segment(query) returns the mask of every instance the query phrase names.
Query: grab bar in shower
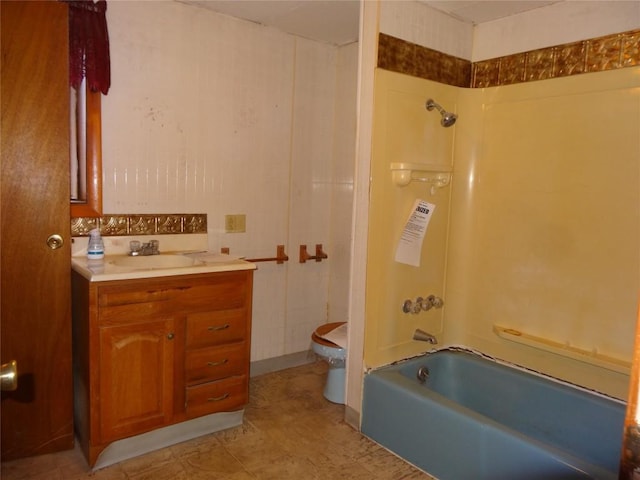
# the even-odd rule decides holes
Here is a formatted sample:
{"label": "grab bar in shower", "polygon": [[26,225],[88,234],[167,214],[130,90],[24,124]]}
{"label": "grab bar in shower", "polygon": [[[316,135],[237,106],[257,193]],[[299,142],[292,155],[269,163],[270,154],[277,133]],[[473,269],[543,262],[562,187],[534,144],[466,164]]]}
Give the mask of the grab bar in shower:
{"label": "grab bar in shower", "polygon": [[597,349],[588,350],[571,345],[569,342],[563,343],[553,340],[528,334],[515,329],[494,324],[493,329],[495,334],[506,340],[525,345],[586,363],[620,373],[629,374],[631,365],[630,362],[598,352]]}

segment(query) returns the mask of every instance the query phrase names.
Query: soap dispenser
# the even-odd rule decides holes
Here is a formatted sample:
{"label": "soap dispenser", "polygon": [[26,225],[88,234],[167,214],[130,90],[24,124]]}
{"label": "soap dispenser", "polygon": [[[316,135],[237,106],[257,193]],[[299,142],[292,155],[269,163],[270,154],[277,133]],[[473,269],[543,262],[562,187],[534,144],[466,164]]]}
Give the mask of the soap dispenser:
{"label": "soap dispenser", "polygon": [[90,260],[100,260],[104,258],[104,244],[102,238],[98,229],[94,229],[89,232],[89,240],[87,252],[87,258]]}

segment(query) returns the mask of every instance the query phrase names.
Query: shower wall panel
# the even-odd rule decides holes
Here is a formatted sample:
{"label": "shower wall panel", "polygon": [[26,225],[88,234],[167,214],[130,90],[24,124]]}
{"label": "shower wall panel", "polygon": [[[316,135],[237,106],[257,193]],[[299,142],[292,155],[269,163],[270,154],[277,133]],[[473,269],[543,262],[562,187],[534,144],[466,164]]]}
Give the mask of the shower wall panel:
{"label": "shower wall panel", "polygon": [[[592,354],[631,361],[640,276],[640,68],[627,69],[460,93],[461,117],[456,138],[447,310],[444,318],[448,342],[460,343],[618,397],[626,397],[628,376],[623,373],[566,358],[560,355],[502,340],[493,333],[493,326],[497,324]],[[474,129],[464,127],[467,116]]]}
{"label": "shower wall panel", "polygon": [[[457,88],[430,81],[377,69],[376,74],[376,89],[374,107],[374,138],[372,152],[366,299],[365,362],[367,366],[378,366],[428,350],[432,345],[411,340],[414,330],[419,328],[439,337],[442,333],[443,310],[433,309],[415,314],[402,312],[403,301],[433,294],[444,298],[447,235],[448,235],[450,188],[446,187],[438,190],[432,195],[430,183],[414,181],[405,186],[398,186],[392,180],[391,163],[438,164],[446,169],[451,167],[455,128],[445,128],[440,125],[440,116],[437,111],[427,112],[425,105],[428,98],[432,98],[451,111],[457,111]],[[435,205],[421,250],[419,267],[412,266],[394,261],[395,251],[414,203],[418,198]]]}

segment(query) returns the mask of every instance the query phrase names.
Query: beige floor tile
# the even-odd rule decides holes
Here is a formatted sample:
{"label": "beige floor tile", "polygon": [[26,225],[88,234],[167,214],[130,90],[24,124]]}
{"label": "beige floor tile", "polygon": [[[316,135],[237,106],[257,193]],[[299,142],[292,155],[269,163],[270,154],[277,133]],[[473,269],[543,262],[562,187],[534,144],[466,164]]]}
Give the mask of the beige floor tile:
{"label": "beige floor tile", "polygon": [[196,453],[186,457],[181,458],[180,461],[188,472],[195,473],[208,474],[210,478],[214,478],[230,476],[245,471],[243,466],[234,456],[230,454],[224,446],[219,446],[210,451],[203,453]]}
{"label": "beige floor tile", "polygon": [[180,459],[197,453],[205,454],[210,451],[221,446],[221,443],[216,434],[209,434],[187,441],[176,444],[172,446],[168,447],[176,459]]}
{"label": "beige floor tile", "polygon": [[17,480],[37,478],[38,475],[45,474],[53,470],[57,470],[58,467],[56,459],[59,454],[47,454],[38,456],[2,463],[1,468],[1,477],[4,479],[9,478]]}
{"label": "beige floor tile", "polygon": [[310,462],[307,459],[291,455],[286,455],[267,462],[254,464],[251,468],[248,468],[249,472],[252,473],[261,480],[281,480],[285,479],[308,480],[314,480],[318,478],[317,468]]}
{"label": "beige floor tile", "polygon": [[430,478],[430,477],[403,461],[393,454],[382,448],[377,451],[369,454],[359,459],[358,463],[373,474],[373,478],[381,480],[398,480],[408,478]]}
{"label": "beige floor tile", "polygon": [[249,404],[245,410],[245,421],[241,426],[204,436],[113,465],[95,472],[90,471],[78,447],[70,451],[2,463],[1,480],[286,480],[427,480],[431,478],[365,437],[344,422],[344,406],[331,403],[322,396],[327,366],[322,361],[265,375],[251,379]]}
{"label": "beige floor tile", "polygon": [[154,472],[159,472],[163,469],[168,468],[169,465],[175,462],[175,458],[170,448],[166,448],[121,462],[120,465],[122,469],[127,475],[130,478]]}
{"label": "beige floor tile", "polygon": [[147,469],[136,474],[128,475],[128,478],[132,480],[188,480],[190,477],[181,462],[171,459],[171,461],[160,465],[156,468]]}
{"label": "beige floor tile", "polygon": [[340,479],[357,480],[371,480],[372,478],[371,472],[367,470],[358,463],[348,463],[350,464],[336,465],[328,465],[318,468],[318,480],[336,480]]}

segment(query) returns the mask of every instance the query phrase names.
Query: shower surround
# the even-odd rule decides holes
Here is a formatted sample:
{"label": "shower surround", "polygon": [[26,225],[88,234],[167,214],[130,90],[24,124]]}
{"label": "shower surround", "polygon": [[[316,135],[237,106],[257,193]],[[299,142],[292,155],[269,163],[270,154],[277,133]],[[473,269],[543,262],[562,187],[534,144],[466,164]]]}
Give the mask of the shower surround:
{"label": "shower surround", "polygon": [[[637,299],[640,232],[638,217],[640,152],[637,140],[640,129],[640,66],[484,89],[465,89],[377,69],[371,199],[368,269],[365,346],[365,366],[375,367],[419,354],[428,347],[410,339],[416,327],[436,335],[441,345],[463,345],[619,398],[627,398],[628,368],[617,368],[630,361]],[[420,268],[394,263],[393,255],[408,212],[418,197],[437,206],[425,237]],[[415,181],[402,188],[392,183],[390,164],[399,162],[439,164],[453,169],[451,186],[431,195],[427,185]],[[438,294],[445,300],[445,309],[407,316],[400,308],[404,299],[422,296],[427,292]],[[424,109],[425,99],[433,97],[460,116],[454,127],[445,130]],[[543,340],[529,345],[497,336],[498,327]],[[563,355],[557,345],[584,355]],[[613,367],[599,360],[603,358],[615,359]]]}

